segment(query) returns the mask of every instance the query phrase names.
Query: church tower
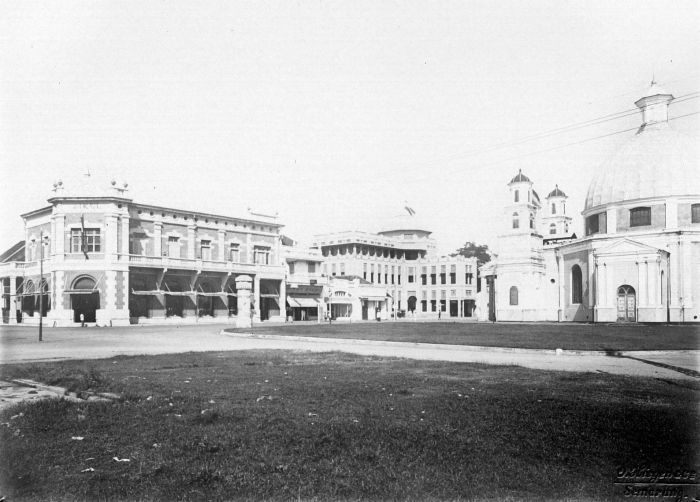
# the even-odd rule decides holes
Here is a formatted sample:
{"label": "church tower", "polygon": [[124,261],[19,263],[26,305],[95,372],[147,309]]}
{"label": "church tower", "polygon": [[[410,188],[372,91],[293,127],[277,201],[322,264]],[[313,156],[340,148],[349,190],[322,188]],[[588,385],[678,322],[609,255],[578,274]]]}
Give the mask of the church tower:
{"label": "church tower", "polygon": [[507,233],[514,234],[529,234],[538,232],[537,220],[540,203],[538,195],[532,188],[533,182],[519,170],[518,174],[512,178],[508,185],[510,192],[510,202],[505,208],[505,212]]}
{"label": "church tower", "polygon": [[570,236],[570,227],[571,217],[567,216],[566,211],[566,205],[567,195],[556,185],[554,190],[549,193],[545,200],[545,206],[541,222],[541,233],[545,239],[568,237]]}

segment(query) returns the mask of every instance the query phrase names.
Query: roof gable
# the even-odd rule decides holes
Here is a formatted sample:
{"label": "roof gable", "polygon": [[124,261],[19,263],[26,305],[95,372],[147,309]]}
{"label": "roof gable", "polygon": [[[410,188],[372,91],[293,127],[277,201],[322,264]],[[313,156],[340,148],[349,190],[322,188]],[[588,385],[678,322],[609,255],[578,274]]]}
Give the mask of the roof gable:
{"label": "roof gable", "polygon": [[667,253],[665,250],[629,239],[623,237],[622,239],[618,239],[607,245],[594,251],[594,255],[598,256],[611,255],[649,254],[654,254],[662,252]]}

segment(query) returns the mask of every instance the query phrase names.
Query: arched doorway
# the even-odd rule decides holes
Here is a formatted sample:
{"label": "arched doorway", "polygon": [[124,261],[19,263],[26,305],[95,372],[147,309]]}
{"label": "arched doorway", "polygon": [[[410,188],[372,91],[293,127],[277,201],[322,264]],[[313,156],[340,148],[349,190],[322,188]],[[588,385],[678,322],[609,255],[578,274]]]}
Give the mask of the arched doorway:
{"label": "arched doorway", "polygon": [[617,295],[617,322],[636,322],[636,294],[634,288],[628,285],[623,285],[618,288]]}
{"label": "arched doorway", "polygon": [[71,306],[73,310],[74,322],[81,322],[81,313],[83,317],[82,321],[87,322],[96,322],[96,312],[100,307],[100,303],[99,292],[95,289],[96,283],[92,277],[84,276],[77,279],[74,283],[71,294]]}
{"label": "arched doorway", "polygon": [[416,308],[417,298],[414,296],[410,296],[407,301],[408,312],[409,311],[413,313],[414,312]]}

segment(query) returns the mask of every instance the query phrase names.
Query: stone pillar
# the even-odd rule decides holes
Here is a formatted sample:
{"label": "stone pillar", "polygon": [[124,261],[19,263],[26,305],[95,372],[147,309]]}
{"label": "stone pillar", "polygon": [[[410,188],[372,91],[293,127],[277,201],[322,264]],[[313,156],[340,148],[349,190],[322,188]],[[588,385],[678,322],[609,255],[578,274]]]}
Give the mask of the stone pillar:
{"label": "stone pillar", "polygon": [[648,263],[646,260],[643,262],[638,262],[638,281],[639,291],[637,292],[637,296],[639,307],[644,307],[648,305],[648,300],[647,302],[648,294],[648,286],[647,282],[648,272]]}
{"label": "stone pillar", "polygon": [[287,319],[286,310],[286,283],[285,279],[280,280],[279,296],[279,300],[280,314],[286,322]]}
{"label": "stone pillar", "polygon": [[607,266],[605,262],[600,265],[602,265],[601,278],[602,276],[600,288],[601,296],[601,304],[606,307],[610,305],[609,301],[608,280],[608,273]]}
{"label": "stone pillar", "polygon": [[256,322],[260,322],[261,311],[260,282],[260,275],[255,275],[253,279],[253,284],[252,301],[254,305],[254,310],[255,312],[254,319]]}
{"label": "stone pillar", "polygon": [[225,245],[225,230],[218,230],[218,255],[215,259],[219,261],[227,261]]}
{"label": "stone pillar", "polygon": [[665,229],[674,229],[679,227],[678,216],[678,200],[675,198],[670,198],[666,200],[665,211]]}
{"label": "stone pillar", "polygon": [[247,275],[240,275],[235,278],[237,294],[237,303],[238,313],[236,321],[236,328],[248,328],[252,327],[251,298],[252,278]]}
{"label": "stone pillar", "polygon": [[197,227],[194,225],[188,225],[187,230],[187,254],[186,258],[192,260],[196,259],[196,231]]}
{"label": "stone pillar", "polygon": [[154,256],[158,257],[162,257],[163,254],[162,249],[162,222],[156,221],[154,223],[153,252]]}
{"label": "stone pillar", "polygon": [[17,277],[12,275],[9,279],[10,283],[10,291],[9,320],[10,324],[17,324],[17,311],[19,307],[21,309],[17,302],[18,298],[16,295],[17,293]]}
{"label": "stone pillar", "polygon": [[53,226],[53,233],[52,237],[53,243],[53,251],[54,255],[53,259],[57,261],[63,261],[65,252],[65,215],[59,214],[61,215],[56,215],[52,218]]}
{"label": "stone pillar", "polygon": [[[118,233],[117,214],[105,214],[105,232],[106,236],[105,249],[106,259],[110,261],[114,261],[117,259],[118,247]],[[128,240],[128,233],[126,237]]]}
{"label": "stone pillar", "polygon": [[606,213],[606,228],[605,233],[609,234],[617,232],[617,208],[609,208]]}
{"label": "stone pillar", "polygon": [[693,284],[692,261],[692,250],[690,241],[685,241],[681,242],[681,267],[680,271],[683,276],[683,295],[684,307],[687,309],[693,307],[693,299],[692,288]]}
{"label": "stone pillar", "polygon": [[657,281],[659,273],[658,260],[658,256],[655,260],[648,264],[648,301],[649,305],[655,306],[659,306],[660,302],[658,300],[659,295],[658,292],[658,281]]}

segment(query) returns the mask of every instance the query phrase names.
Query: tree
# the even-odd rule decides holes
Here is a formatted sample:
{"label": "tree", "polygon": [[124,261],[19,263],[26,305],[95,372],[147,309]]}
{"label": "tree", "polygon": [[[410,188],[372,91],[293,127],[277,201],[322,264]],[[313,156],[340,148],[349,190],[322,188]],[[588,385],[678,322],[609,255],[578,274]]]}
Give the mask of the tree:
{"label": "tree", "polygon": [[486,244],[477,244],[471,241],[467,241],[464,245],[455,252],[450,255],[452,256],[456,256],[460,255],[469,258],[473,257],[477,258],[478,267],[491,260],[491,254]]}
{"label": "tree", "polygon": [[481,286],[480,267],[491,260],[491,254],[486,244],[477,244],[471,241],[467,241],[457,252],[451,254],[451,256],[456,256],[460,255],[469,258],[475,257],[477,260],[477,292],[481,292]]}

